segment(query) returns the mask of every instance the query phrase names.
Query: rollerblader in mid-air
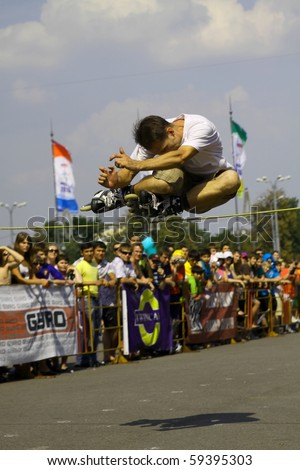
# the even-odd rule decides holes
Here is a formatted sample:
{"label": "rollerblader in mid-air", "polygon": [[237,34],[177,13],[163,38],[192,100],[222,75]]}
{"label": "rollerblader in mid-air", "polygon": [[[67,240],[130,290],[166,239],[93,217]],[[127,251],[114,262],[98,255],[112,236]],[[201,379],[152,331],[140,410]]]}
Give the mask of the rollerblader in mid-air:
{"label": "rollerblader in mid-air", "polygon": [[[127,155],[122,147],[108,159],[116,165],[100,168],[98,183],[108,189],[97,192],[93,197],[90,204],[83,206],[80,210],[91,210],[96,213],[107,212],[127,205],[133,212],[151,217],[162,217],[180,213],[184,210],[194,213],[203,213],[228,201],[234,197],[240,185],[239,175],[225,159],[223,155],[223,148],[219,134],[213,123],[201,115],[182,114],[174,118],[165,119],[159,116],[148,116],[137,122],[134,127],[133,134],[137,145],[131,155]],[[131,185],[133,178],[139,173],[147,172],[138,183]]]}

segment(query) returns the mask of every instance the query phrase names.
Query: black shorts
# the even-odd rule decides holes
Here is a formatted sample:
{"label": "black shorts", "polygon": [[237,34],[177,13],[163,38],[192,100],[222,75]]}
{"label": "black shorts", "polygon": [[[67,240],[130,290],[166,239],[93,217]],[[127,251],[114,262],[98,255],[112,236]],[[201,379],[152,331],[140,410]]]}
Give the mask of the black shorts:
{"label": "black shorts", "polygon": [[115,327],[118,325],[117,318],[117,307],[103,307],[103,309],[102,318],[104,323],[104,327],[108,328],[111,327]]}

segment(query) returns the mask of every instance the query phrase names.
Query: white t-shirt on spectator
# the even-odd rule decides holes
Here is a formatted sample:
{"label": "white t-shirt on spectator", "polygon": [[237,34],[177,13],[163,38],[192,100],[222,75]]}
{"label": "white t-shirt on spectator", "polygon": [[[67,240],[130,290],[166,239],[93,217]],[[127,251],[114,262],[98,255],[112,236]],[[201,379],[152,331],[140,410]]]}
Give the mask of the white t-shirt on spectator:
{"label": "white t-shirt on spectator", "polygon": [[115,257],[109,266],[108,273],[112,271],[115,275],[117,279],[133,277],[136,278],[136,274],[131,262],[130,263],[126,263],[119,257]]}

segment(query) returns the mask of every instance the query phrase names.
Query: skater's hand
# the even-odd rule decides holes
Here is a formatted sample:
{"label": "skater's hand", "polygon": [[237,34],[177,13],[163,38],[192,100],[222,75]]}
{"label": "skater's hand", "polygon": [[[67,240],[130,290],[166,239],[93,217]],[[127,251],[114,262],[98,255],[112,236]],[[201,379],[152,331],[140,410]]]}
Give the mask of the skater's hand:
{"label": "skater's hand", "polygon": [[120,147],[119,152],[119,153],[114,154],[110,157],[110,161],[116,160],[115,161],[115,167],[119,168],[120,169],[124,168],[129,170],[135,172],[139,171],[139,162],[135,160],[134,160],[127,155],[122,147]]}
{"label": "skater's hand", "polygon": [[99,167],[100,173],[98,177],[98,183],[103,186],[111,189],[117,187],[118,181],[118,172],[116,171],[114,166],[111,166],[107,168],[103,167]]}

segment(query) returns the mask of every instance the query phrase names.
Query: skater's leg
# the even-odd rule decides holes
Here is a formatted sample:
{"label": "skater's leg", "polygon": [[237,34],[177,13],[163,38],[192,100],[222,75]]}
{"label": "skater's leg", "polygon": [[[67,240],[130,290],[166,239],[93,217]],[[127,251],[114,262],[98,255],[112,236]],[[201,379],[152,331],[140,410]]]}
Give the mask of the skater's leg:
{"label": "skater's leg", "polygon": [[227,170],[210,180],[195,186],[187,192],[187,200],[189,208],[188,210],[194,211],[197,213],[203,213],[208,211],[215,207],[222,205],[234,197],[240,185],[240,180],[238,174],[233,170]]}
{"label": "skater's leg", "polygon": [[153,174],[145,177],[135,184],[133,189],[135,193],[139,195],[141,191],[147,191],[155,194],[164,196],[171,195],[180,195],[182,191],[184,179],[184,174],[182,170],[178,168],[176,168],[169,170],[165,170],[153,172]]}
{"label": "skater's leg", "polygon": [[171,185],[167,182],[160,179],[158,179],[152,176],[148,176],[144,178],[139,182],[133,186],[133,190],[135,194],[140,195],[141,191],[147,191],[159,195],[157,194],[164,195],[168,195],[172,193],[172,185]]}

